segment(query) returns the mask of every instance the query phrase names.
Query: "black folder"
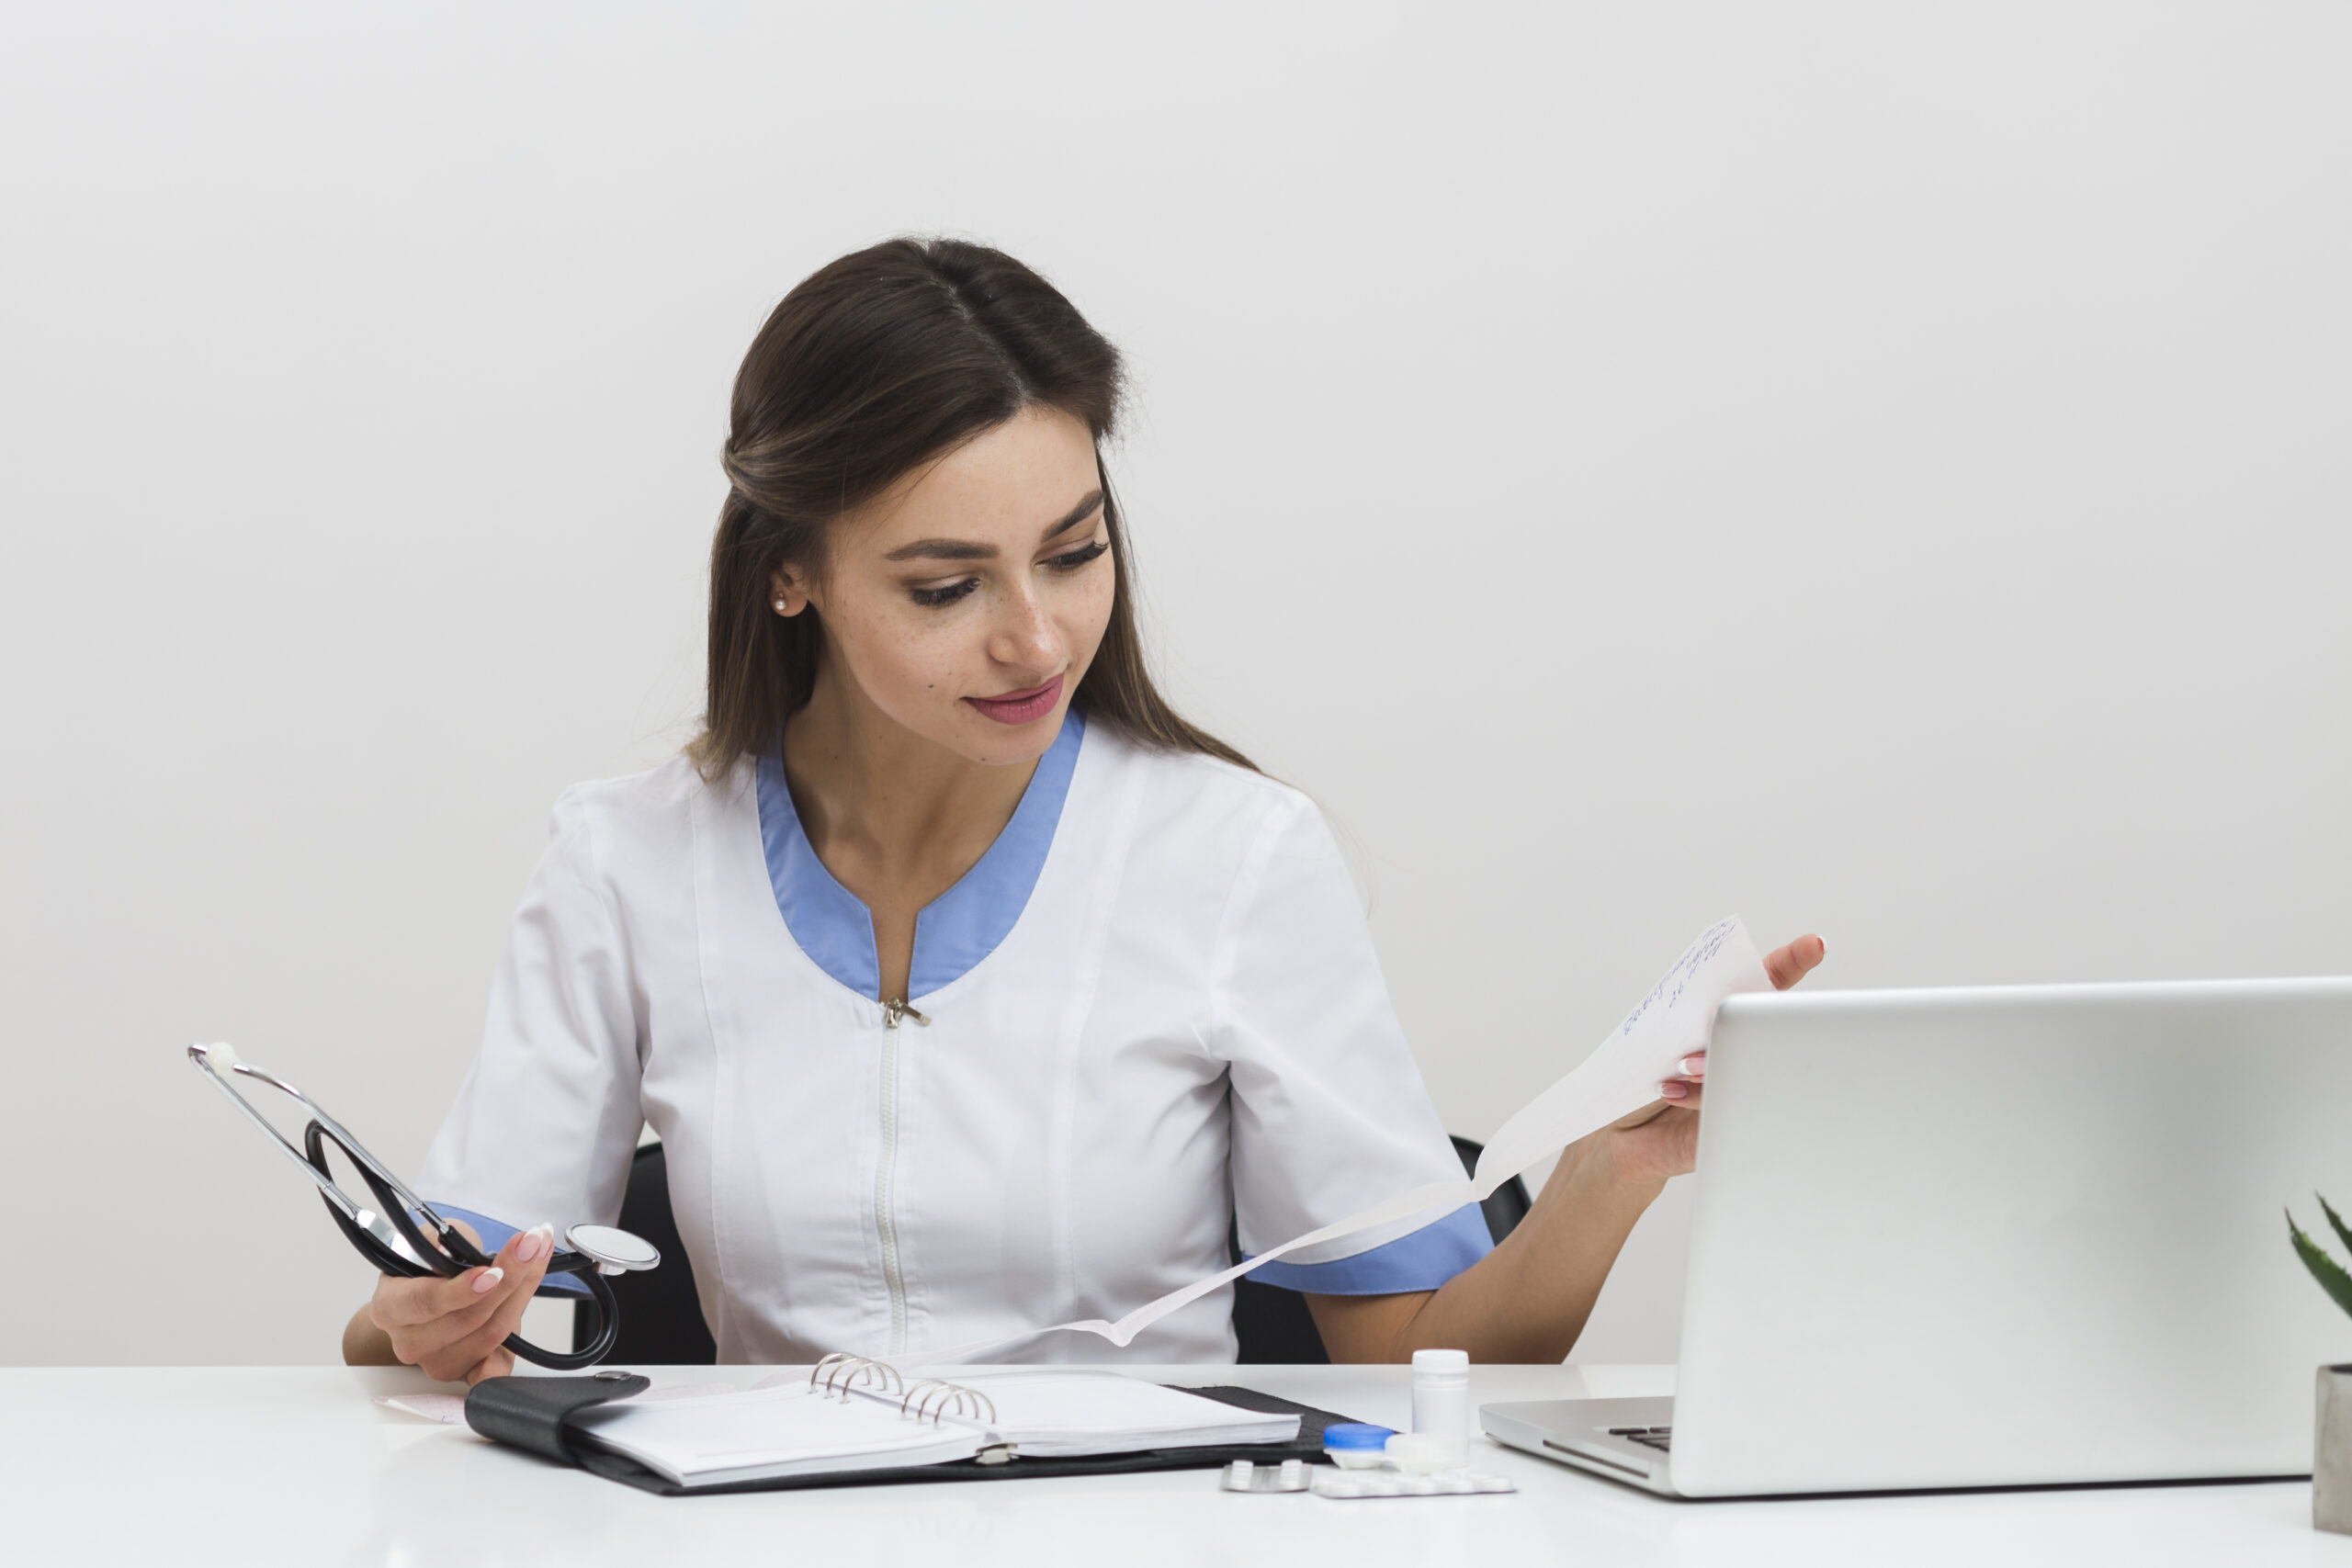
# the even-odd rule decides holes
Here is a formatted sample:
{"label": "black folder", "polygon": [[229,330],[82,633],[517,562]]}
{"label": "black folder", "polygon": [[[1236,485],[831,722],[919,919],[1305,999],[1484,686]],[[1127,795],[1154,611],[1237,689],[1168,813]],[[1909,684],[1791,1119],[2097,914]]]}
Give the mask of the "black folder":
{"label": "black folder", "polygon": [[1324,1463],[1323,1429],[1353,1419],[1249,1389],[1227,1386],[1185,1388],[1186,1392],[1257,1413],[1299,1415],[1300,1433],[1289,1442],[1151,1450],[1118,1454],[1049,1458],[1015,1457],[992,1463],[978,1460],[724,1483],[700,1487],[685,1487],[627,1457],[582,1441],[571,1421],[576,1412],[645,1391],[651,1383],[642,1375],[608,1371],[580,1377],[504,1377],[483,1380],[469,1392],[464,1408],[469,1427],[486,1438],[529,1450],[555,1461],[660,1495],[695,1495],[834,1486],[1006,1480],[1039,1477],[1222,1468],[1235,1459],[1273,1464],[1292,1458]]}

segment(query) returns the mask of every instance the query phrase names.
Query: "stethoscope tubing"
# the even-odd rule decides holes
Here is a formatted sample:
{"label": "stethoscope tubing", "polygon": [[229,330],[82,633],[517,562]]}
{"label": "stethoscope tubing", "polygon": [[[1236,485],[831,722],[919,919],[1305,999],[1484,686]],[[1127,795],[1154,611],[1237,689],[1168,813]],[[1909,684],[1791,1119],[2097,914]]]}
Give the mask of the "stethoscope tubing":
{"label": "stethoscope tubing", "polygon": [[[225,1068],[216,1068],[206,1047],[191,1044],[187,1055],[198,1071],[312,1180],[332,1219],[356,1250],[381,1273],[399,1278],[453,1277],[492,1262],[458,1230],[434,1212],[338,1122],[292,1084],[248,1063],[232,1061]],[[598,1261],[573,1248],[559,1248],[550,1255],[547,1273],[572,1275],[583,1280],[597,1314],[597,1330],[585,1348],[559,1353],[532,1344],[516,1334],[506,1337],[503,1347],[519,1357],[555,1371],[578,1371],[594,1364],[610,1353],[617,1334],[618,1303]],[[311,1115],[300,1148],[228,1082],[225,1072],[253,1079],[288,1096]],[[358,1208],[335,1180],[323,1147],[330,1141],[344,1153],[379,1203],[382,1219],[415,1255],[405,1257],[361,1224],[378,1217]],[[431,1220],[440,1237],[430,1241],[415,1221],[419,1213]]]}
{"label": "stethoscope tubing", "polygon": [[[330,1141],[347,1156],[382,1208],[381,1212],[423,1262],[402,1257],[361,1228],[334,1202],[322,1199],[332,1219],[357,1251],[383,1274],[402,1278],[456,1278],[470,1269],[489,1266],[493,1262],[453,1225],[442,1232],[437,1245],[417,1225],[410,1205],[373,1168],[374,1162],[355,1152],[345,1135],[314,1119],[304,1129],[306,1162],[331,1183],[333,1177],[323,1146]],[[572,1274],[586,1285],[597,1316],[597,1332],[585,1348],[561,1353],[532,1344],[516,1333],[505,1337],[503,1347],[515,1355],[552,1371],[570,1371],[592,1367],[611,1352],[619,1318],[616,1300],[598,1263],[574,1249],[558,1247],[549,1257],[547,1274]]]}

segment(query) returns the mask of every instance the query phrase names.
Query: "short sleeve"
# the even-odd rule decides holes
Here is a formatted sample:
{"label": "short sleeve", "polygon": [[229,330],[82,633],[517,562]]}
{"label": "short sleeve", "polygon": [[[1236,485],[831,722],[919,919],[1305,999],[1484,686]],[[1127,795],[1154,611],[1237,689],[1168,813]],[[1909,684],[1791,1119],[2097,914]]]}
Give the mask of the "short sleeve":
{"label": "short sleeve", "polygon": [[[1242,1252],[1248,1257],[1411,1187],[1464,1176],[1396,1020],[1353,883],[1329,828],[1311,804],[1295,796],[1268,820],[1241,866],[1220,932],[1213,976],[1215,1045],[1229,1065],[1234,1202]],[[1287,1255],[1253,1272],[1252,1278],[1293,1289],[1336,1294],[1369,1294],[1436,1289],[1492,1248],[1478,1207],[1416,1215]]]}
{"label": "short sleeve", "polygon": [[482,1043],[449,1112],[429,1147],[415,1189],[426,1201],[476,1224],[486,1240],[545,1222],[560,1235],[571,1224],[616,1221],[640,1124],[639,1036],[627,953],[610,890],[597,874],[587,812],[573,795],[559,801],[551,838],[521,900],[495,975]]}

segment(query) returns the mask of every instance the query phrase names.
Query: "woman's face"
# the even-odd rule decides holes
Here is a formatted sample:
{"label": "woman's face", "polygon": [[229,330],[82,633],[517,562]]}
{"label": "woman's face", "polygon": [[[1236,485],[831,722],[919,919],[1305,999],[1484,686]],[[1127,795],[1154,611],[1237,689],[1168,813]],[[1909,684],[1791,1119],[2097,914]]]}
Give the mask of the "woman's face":
{"label": "woman's face", "polygon": [[827,635],[824,681],[840,681],[840,695],[868,719],[876,715],[975,762],[1006,764],[1033,760],[1049,746],[1103,635],[1113,604],[1114,574],[1093,439],[1084,422],[1057,409],[1032,408],[907,475],[835,525],[831,559],[820,579],[789,566],[776,574],[776,594],[796,610],[804,599],[820,613]]}

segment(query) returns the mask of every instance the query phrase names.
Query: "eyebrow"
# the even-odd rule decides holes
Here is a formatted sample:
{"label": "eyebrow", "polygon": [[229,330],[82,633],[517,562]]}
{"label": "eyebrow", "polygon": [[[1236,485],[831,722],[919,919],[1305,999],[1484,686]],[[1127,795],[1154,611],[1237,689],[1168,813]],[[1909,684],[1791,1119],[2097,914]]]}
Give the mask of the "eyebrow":
{"label": "eyebrow", "polygon": [[[883,558],[890,562],[920,558],[954,561],[994,559],[999,552],[993,545],[973,541],[933,538],[915,541],[889,552]],[[1085,495],[1072,510],[1045,529],[1039,539],[1041,546],[1087,520],[1103,504],[1103,491],[1098,488]]]}

